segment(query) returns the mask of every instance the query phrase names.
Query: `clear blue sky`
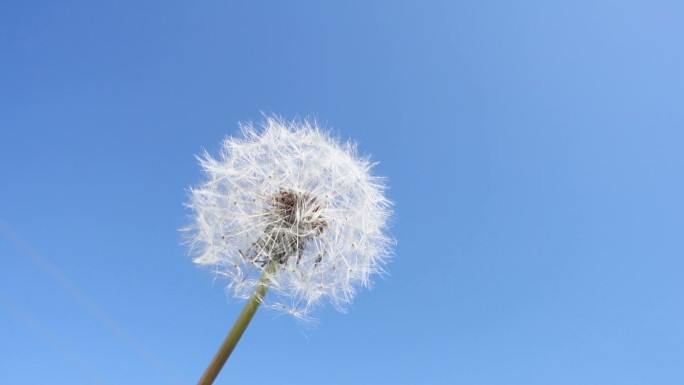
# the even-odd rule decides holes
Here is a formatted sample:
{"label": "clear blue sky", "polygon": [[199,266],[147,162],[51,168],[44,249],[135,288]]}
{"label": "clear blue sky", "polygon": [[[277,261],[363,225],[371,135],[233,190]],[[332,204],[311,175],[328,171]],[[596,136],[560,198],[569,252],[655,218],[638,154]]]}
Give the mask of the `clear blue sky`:
{"label": "clear blue sky", "polygon": [[389,276],[361,293],[346,315],[328,307],[316,313],[319,326],[305,326],[277,313],[260,311],[216,383],[220,384],[684,384],[684,3],[677,1],[486,2],[430,1],[130,1],[73,1],[3,1],[0,9],[0,384],[188,384],[198,379],[243,305],[226,300],[222,282],[192,264],[177,230],[188,223],[187,188],[203,179],[194,156],[204,149],[215,154],[223,137],[235,134],[238,121],[259,120],[262,112],[293,118],[312,115],[380,162],[376,172],[388,177],[397,214],[391,231],[398,241]]}

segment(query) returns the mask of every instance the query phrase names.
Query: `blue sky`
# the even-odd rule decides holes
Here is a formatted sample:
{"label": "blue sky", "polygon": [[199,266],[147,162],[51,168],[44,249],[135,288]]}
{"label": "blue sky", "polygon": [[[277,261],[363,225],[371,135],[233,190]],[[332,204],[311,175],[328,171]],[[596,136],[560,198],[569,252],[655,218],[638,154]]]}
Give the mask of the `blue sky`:
{"label": "blue sky", "polygon": [[177,229],[188,224],[187,188],[203,180],[194,155],[218,150],[224,136],[237,134],[237,123],[273,113],[288,119],[313,116],[380,162],[375,171],[389,178],[389,197],[396,202],[392,234],[398,241],[389,276],[359,295],[346,315],[328,307],[317,312],[318,326],[305,326],[276,313],[260,310],[216,384],[672,384],[684,382],[684,200],[684,4],[677,1],[520,2],[394,1],[297,2],[163,1],[135,2],[27,1],[0,3],[0,382],[10,384],[177,384],[196,382],[243,305],[228,301],[221,281],[192,264]]}

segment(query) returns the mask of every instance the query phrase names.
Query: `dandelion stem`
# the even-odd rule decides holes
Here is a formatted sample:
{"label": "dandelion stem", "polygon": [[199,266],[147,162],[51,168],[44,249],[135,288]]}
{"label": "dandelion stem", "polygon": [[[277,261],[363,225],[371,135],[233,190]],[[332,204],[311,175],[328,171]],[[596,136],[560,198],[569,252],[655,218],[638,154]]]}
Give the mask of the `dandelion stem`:
{"label": "dandelion stem", "polygon": [[242,336],[260,305],[268,290],[270,282],[270,277],[277,269],[278,263],[271,261],[267,266],[258,286],[255,292],[246,305],[241,313],[210,364],[199,381],[197,385],[211,385],[216,378]]}

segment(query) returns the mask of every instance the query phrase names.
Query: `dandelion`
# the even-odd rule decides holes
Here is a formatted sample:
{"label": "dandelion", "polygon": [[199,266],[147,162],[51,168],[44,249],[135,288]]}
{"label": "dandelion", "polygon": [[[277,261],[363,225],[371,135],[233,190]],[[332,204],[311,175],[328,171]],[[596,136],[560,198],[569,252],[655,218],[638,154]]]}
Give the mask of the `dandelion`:
{"label": "dandelion", "polygon": [[228,279],[227,289],[233,298],[250,300],[217,356],[200,383],[212,383],[213,377],[203,382],[211,369],[215,377],[247,326],[259,305],[285,312],[299,318],[306,318],[312,310],[327,301],[342,312],[352,300],[359,286],[368,287],[374,274],[383,272],[383,266],[391,253],[391,239],[387,234],[387,222],[391,214],[391,203],[386,199],[384,179],[371,175],[372,164],[369,158],[357,156],[355,145],[350,142],[340,144],[312,122],[286,122],[269,116],[259,129],[250,124],[241,126],[243,138],[226,138],[218,160],[206,154],[199,160],[209,180],[191,191],[190,208],[194,210],[194,220],[188,230],[191,235],[191,250],[196,264],[214,267],[215,273]]}

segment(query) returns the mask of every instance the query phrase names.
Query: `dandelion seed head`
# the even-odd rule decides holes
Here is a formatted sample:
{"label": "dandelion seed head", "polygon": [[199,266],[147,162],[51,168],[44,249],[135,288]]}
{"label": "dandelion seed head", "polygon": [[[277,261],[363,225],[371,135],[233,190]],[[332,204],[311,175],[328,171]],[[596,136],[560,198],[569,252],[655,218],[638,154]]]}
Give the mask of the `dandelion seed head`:
{"label": "dandelion seed head", "polygon": [[[187,229],[195,264],[213,266],[218,275],[228,278],[228,292],[237,299],[248,299],[257,287],[262,274],[268,274],[271,293],[264,300],[264,305],[303,319],[308,317],[309,312],[327,300],[340,310],[344,310],[354,297],[358,286],[370,286],[372,275],[383,272],[383,267],[390,255],[392,240],[387,233],[387,222],[391,215],[391,203],[385,198],[385,180],[371,174],[373,164],[368,157],[358,157],[354,143],[339,143],[312,122],[287,122],[269,116],[259,128],[247,123],[241,126],[243,136],[227,138],[224,142],[219,157],[215,158],[206,153],[198,159],[208,179],[190,191],[189,207],[193,210],[193,222]],[[279,267],[272,273],[266,272],[265,265],[275,262]]]}

